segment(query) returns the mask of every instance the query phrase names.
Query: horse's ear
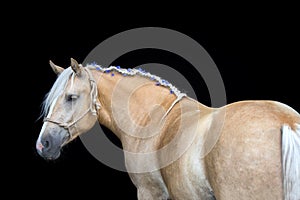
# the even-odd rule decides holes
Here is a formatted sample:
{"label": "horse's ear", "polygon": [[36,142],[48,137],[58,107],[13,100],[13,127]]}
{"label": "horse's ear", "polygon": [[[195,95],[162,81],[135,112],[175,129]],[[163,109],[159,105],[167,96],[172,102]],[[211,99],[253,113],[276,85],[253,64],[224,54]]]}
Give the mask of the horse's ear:
{"label": "horse's ear", "polygon": [[80,75],[81,74],[82,66],[78,64],[78,63],[75,59],[71,58],[71,67],[75,73],[76,75]]}
{"label": "horse's ear", "polygon": [[53,71],[58,75],[60,75],[64,70],[65,69],[61,67],[56,65],[50,60],[49,59],[49,63]]}

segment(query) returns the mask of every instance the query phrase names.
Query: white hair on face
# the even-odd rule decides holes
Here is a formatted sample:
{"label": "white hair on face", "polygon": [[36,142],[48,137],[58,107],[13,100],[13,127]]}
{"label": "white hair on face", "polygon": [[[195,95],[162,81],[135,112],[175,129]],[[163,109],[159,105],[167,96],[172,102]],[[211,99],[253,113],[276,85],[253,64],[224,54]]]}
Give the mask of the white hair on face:
{"label": "white hair on face", "polygon": [[66,86],[71,75],[75,73],[73,71],[70,66],[69,68],[66,69],[60,74],[55,82],[52,87],[50,91],[46,94],[45,99],[43,102],[41,117],[47,116],[48,113],[52,103],[62,94],[65,89]]}

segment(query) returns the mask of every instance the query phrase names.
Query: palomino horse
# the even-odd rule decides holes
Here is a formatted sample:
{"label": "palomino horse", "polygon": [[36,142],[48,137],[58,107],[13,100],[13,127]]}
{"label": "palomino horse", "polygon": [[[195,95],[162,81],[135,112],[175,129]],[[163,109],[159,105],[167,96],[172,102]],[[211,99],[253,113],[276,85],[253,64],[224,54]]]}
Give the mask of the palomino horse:
{"label": "palomino horse", "polygon": [[140,69],[124,69],[112,66],[107,69],[95,64],[83,66],[71,58],[71,66],[64,69],[50,62],[52,68],[58,77],[44,102],[43,112],[45,120],[36,144],[37,152],[46,159],[55,159],[59,157],[61,148],[81,134],[91,129],[97,121],[111,130],[121,141],[125,154],[125,164],[129,174],[138,191],[138,199],[231,199],[279,199],[300,200],[300,117],[298,113],[287,105],[273,101],[241,101],[218,108],[210,108],[190,98],[167,81]]}

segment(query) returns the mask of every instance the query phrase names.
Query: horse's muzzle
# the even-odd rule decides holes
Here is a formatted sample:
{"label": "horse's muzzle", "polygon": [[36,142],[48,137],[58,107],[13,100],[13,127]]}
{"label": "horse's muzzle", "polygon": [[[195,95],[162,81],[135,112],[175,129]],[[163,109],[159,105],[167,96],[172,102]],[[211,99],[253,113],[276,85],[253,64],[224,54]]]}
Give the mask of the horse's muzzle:
{"label": "horse's muzzle", "polygon": [[46,159],[50,160],[54,160],[58,158],[60,156],[60,152],[62,144],[64,143],[64,139],[60,137],[53,137],[53,135],[49,134],[46,135],[39,140],[41,141],[37,141],[36,146],[37,151],[39,155]]}

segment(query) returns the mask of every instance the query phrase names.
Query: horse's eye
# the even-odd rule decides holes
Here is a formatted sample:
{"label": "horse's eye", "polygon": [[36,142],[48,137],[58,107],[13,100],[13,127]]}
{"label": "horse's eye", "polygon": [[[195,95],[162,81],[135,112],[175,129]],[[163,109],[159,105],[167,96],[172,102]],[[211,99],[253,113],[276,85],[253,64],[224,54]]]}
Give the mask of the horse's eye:
{"label": "horse's eye", "polygon": [[73,101],[77,99],[78,99],[78,95],[70,94],[71,95],[67,95],[66,100],[69,101]]}

